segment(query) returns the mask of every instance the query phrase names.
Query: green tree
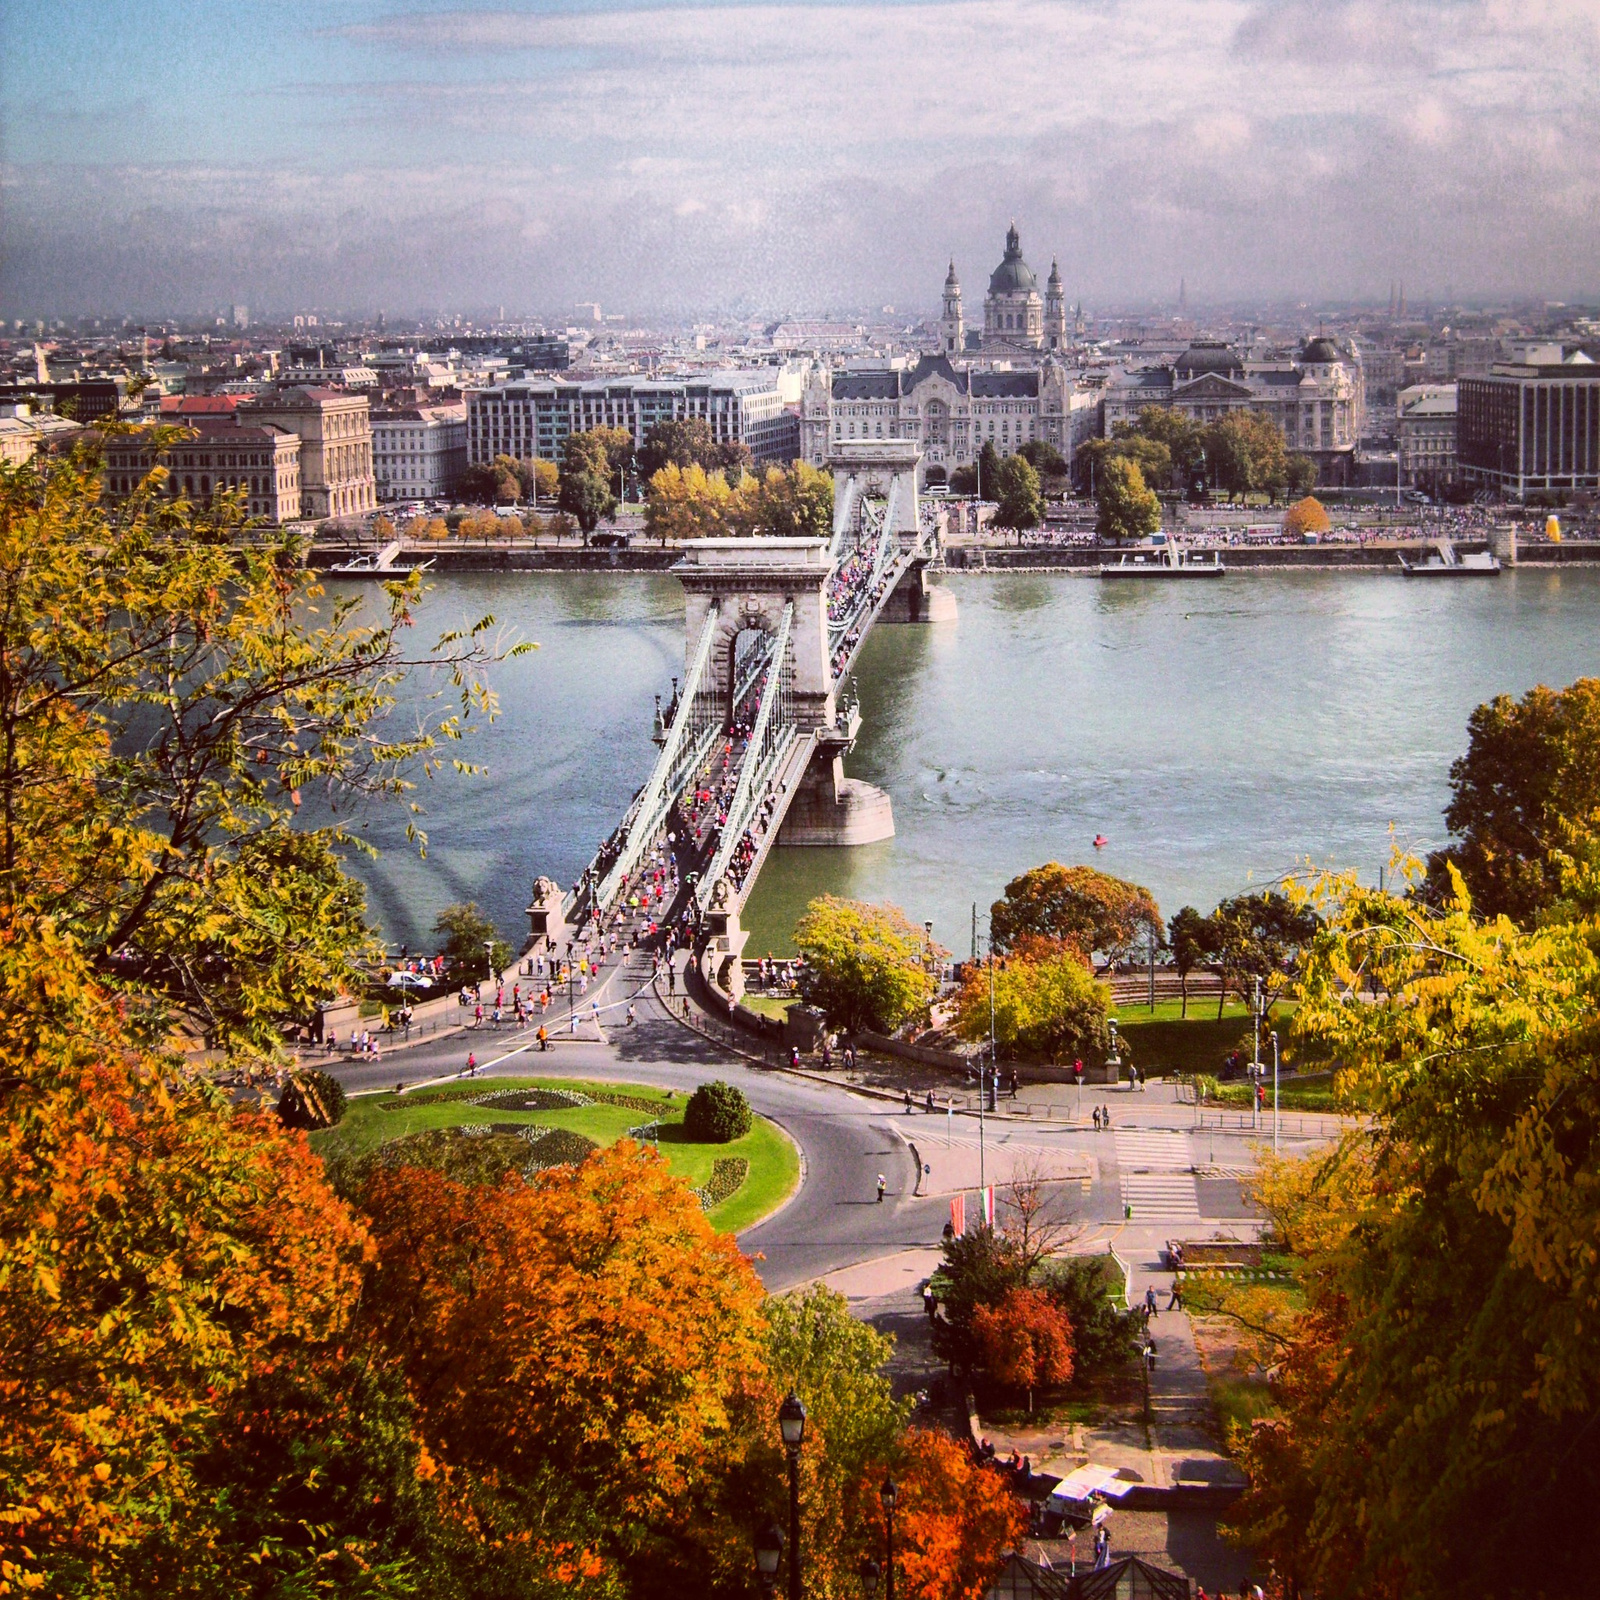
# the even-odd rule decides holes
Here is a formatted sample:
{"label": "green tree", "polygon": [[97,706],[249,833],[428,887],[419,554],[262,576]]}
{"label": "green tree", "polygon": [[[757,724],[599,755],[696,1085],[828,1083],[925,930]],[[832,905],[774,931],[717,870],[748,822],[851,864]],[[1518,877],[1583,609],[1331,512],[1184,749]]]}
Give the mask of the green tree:
{"label": "green tree", "polygon": [[770,467],[760,474],[751,473],[742,477],[728,509],[729,530],[740,536],[762,535],[787,538],[828,539],[832,537],[834,488],[832,476],[800,460],[785,469]]}
{"label": "green tree", "polygon": [[[100,503],[100,439],[92,435],[65,457],[0,472],[0,905],[9,919],[29,912],[52,919],[101,974],[144,995],[138,1014],[161,1036],[180,1024],[217,1047],[279,1051],[285,1031],[309,1022],[319,1001],[358,984],[374,947],[360,887],[340,869],[343,855],[362,846],[336,818],[365,797],[405,797],[414,767],[432,773],[477,719],[495,715],[495,701],[481,677],[492,616],[430,650],[406,648],[420,582],[414,577],[358,599],[328,602],[291,535],[244,528],[235,500],[201,508],[169,497],[164,465],[112,512]],[[397,685],[417,666],[441,666],[450,690],[413,730],[386,727]],[[313,789],[330,820],[308,824],[300,802]]]}
{"label": "green tree", "polygon": [[1136,430],[1141,435],[1166,447],[1172,467],[1187,485],[1205,471],[1205,446],[1203,428],[1171,407],[1144,407],[1139,413]]}
{"label": "green tree", "polygon": [[1075,1368],[1078,1379],[1086,1382],[1104,1373],[1128,1367],[1139,1351],[1139,1315],[1129,1308],[1117,1309],[1125,1287],[1121,1271],[1113,1255],[1058,1254],[1043,1262],[1033,1281],[1059,1306],[1073,1330]]}
{"label": "green tree", "polygon": [[1067,867],[1054,861],[1024,872],[1006,885],[1004,897],[991,905],[991,933],[996,949],[1005,952],[1029,937],[1066,943],[1086,958],[1097,952],[1118,960],[1149,940],[1153,930],[1159,943],[1160,921],[1158,906],[1147,889],[1086,866]]}
{"label": "green tree", "polygon": [[1536,685],[1519,700],[1503,695],[1475,709],[1468,719],[1468,749],[1450,768],[1451,798],[1445,813],[1446,825],[1461,840],[1430,862],[1430,887],[1436,900],[1451,894],[1447,870],[1452,864],[1459,872],[1479,916],[1506,915],[1526,926],[1548,909],[1560,892],[1562,865],[1558,858],[1573,828],[1587,826],[1600,810],[1600,678],[1581,678],[1562,691]]}
{"label": "green tree", "polygon": [[[936,990],[928,964],[930,952],[923,930],[910,923],[899,909],[824,896],[811,901],[796,928],[796,944],[804,959],[799,984],[803,1000],[821,1009],[835,1026],[853,1032],[869,1031],[892,1033],[908,1021],[925,1018]],[[946,953],[934,945],[930,953],[936,960]]]}
{"label": "green tree", "polygon": [[1028,462],[1038,475],[1041,481],[1052,478],[1059,479],[1064,478],[1068,471],[1067,464],[1057,449],[1046,441],[1030,440],[1019,447],[1017,455]]}
{"label": "green tree", "polygon": [[1103,541],[1113,543],[1139,540],[1158,531],[1161,519],[1160,505],[1156,495],[1148,489],[1138,464],[1121,456],[1107,458],[1099,474],[1097,493],[1097,536]]}
{"label": "green tree", "polygon": [[984,498],[991,501],[996,498],[1000,482],[1002,458],[993,441],[989,439],[980,448],[977,464],[976,485],[977,492]]}
{"label": "green tree", "polygon": [[1038,526],[1042,513],[1039,478],[1032,465],[1020,454],[1005,459],[999,470],[995,491],[998,502],[997,524],[1020,532]]}
{"label": "green tree", "polygon": [[751,459],[748,447],[738,443],[718,443],[707,420],[698,417],[661,420],[650,428],[638,453],[637,466],[640,477],[647,481],[663,468],[672,465],[682,469],[697,465],[707,472],[731,472],[735,482],[741,470],[748,467]]}
{"label": "green tree", "polygon": [[559,507],[576,520],[586,539],[603,519],[610,517],[616,510],[619,475],[632,448],[628,436],[622,429],[599,427],[569,435],[565,443],[558,495]]}
{"label": "green tree", "polygon": [[1316,484],[1318,475],[1316,463],[1312,458],[1300,453],[1292,453],[1287,456],[1285,466],[1286,487],[1289,492],[1297,496],[1308,496]]}
{"label": "green tree", "polygon": [[1168,941],[1174,967],[1180,976],[1182,997],[1181,1016],[1186,1020],[1189,976],[1206,958],[1212,945],[1212,929],[1207,920],[1193,906],[1184,906],[1172,917],[1168,925]]}
{"label": "green tree", "polygon": [[1256,981],[1260,982],[1265,1002],[1270,1005],[1286,988],[1302,955],[1309,949],[1320,925],[1316,911],[1302,901],[1274,889],[1225,899],[1211,915],[1203,932],[1208,954],[1213,956],[1222,974],[1218,1013],[1219,1021],[1229,991],[1249,1001]]}
{"label": "green tree", "polygon": [[463,982],[471,982],[505,970],[512,961],[512,949],[499,935],[492,921],[472,902],[448,904],[435,918],[432,931],[442,938],[442,952],[449,962],[452,978]]}
{"label": "green tree", "polygon": [[753,1123],[753,1114],[742,1090],[719,1080],[697,1086],[686,1104],[683,1126],[686,1137],[700,1143],[726,1143],[739,1139],[749,1132]]}

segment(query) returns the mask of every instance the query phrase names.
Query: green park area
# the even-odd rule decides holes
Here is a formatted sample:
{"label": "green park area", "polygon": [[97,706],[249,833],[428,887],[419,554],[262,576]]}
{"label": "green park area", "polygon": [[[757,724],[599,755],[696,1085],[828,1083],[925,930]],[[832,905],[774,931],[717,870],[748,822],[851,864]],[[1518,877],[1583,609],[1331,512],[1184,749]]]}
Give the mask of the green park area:
{"label": "green park area", "polygon": [[568,1137],[553,1142],[562,1159],[579,1159],[588,1146],[606,1146],[631,1135],[658,1146],[672,1174],[713,1199],[707,1215],[718,1232],[738,1233],[772,1212],[794,1191],[799,1179],[799,1157],[792,1140],[771,1122],[756,1116],[744,1136],[724,1143],[694,1142],[687,1137],[683,1125],[688,1096],[641,1085],[547,1078],[507,1078],[354,1099],[339,1126],[312,1135],[313,1146],[330,1162],[370,1157],[399,1141],[446,1130],[471,1128],[530,1141],[530,1156],[547,1148],[537,1130],[556,1130]]}

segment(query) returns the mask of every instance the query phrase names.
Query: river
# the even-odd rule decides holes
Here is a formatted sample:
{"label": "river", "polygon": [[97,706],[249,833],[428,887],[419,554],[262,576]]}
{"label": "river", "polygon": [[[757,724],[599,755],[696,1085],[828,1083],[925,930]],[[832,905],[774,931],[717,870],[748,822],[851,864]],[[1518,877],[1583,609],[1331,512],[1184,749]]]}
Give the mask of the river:
{"label": "river", "polygon": [[[1467,713],[1490,696],[1600,672],[1600,570],[1518,571],[1490,580],[1408,580],[1394,576],[1279,571],[1198,583],[1115,585],[1055,574],[944,577],[960,608],[957,622],[934,627],[877,626],[857,663],[864,732],[845,770],[890,792],[898,831],[892,841],[855,850],[775,850],[746,912],[751,954],[785,950],[796,916],[811,896],[825,891],[896,903],[960,955],[968,951],[971,904],[982,914],[1010,877],[1041,861],[1087,862],[1150,887],[1167,916],[1186,902],[1201,908],[1308,864],[1355,868],[1374,881],[1394,839],[1417,852],[1442,843],[1449,764],[1465,748]],[[653,700],[683,668],[682,600],[675,579],[647,575],[487,574],[441,578],[417,613],[424,635],[492,611],[509,636],[537,641],[541,648],[495,671],[503,715],[462,753],[489,768],[487,777],[437,776],[419,788],[428,856],[406,843],[400,810],[374,806],[357,823],[382,854],[350,865],[368,883],[372,912],[391,941],[427,945],[433,914],[450,900],[475,899],[520,946],[529,886],[538,872],[569,885],[650,769]]]}

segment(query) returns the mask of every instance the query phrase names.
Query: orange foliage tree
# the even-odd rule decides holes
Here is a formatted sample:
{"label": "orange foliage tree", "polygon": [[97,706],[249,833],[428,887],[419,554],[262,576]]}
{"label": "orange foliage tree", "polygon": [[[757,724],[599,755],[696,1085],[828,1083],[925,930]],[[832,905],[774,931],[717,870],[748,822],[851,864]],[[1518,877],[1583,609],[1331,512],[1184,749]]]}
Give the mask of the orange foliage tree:
{"label": "orange foliage tree", "polygon": [[418,1168],[379,1169],[364,1193],[379,1256],[362,1308],[366,1332],[398,1361],[419,1404],[422,1436],[448,1477],[462,1516],[505,1545],[504,1554],[547,1582],[560,1567],[575,1587],[587,1578],[603,1589],[636,1564],[657,1572],[661,1592],[672,1591],[666,1574],[692,1544],[702,1543],[709,1482],[738,1452],[745,1413],[762,1389],[761,1286],[730,1238],[716,1235],[693,1197],[657,1154],[624,1140],[577,1165],[476,1190]]}
{"label": "orange foliage tree", "polygon": [[228,1531],[197,1475],[238,1395],[265,1372],[306,1366],[340,1333],[357,1298],[367,1241],[361,1222],[328,1190],[304,1140],[255,1112],[231,1112],[183,1075],[173,1062],[131,1043],[123,1011],[85,977],[75,947],[44,925],[18,919],[0,934],[0,1306],[0,1593],[99,1594],[140,1588],[128,1574],[142,1569],[146,1592],[178,1592],[217,1566]]}
{"label": "orange foliage tree", "polygon": [[996,950],[1007,951],[1029,936],[1069,944],[1086,957],[1097,951],[1119,959],[1142,946],[1152,934],[1160,941],[1161,923],[1156,901],[1147,889],[1083,865],[1068,867],[1052,861],[1032,869],[1007,883],[1004,897],[991,906],[991,929]]}
{"label": "orange foliage tree", "polygon": [[[945,1434],[914,1428],[904,1436],[899,1467],[899,1495],[895,1518],[897,1594],[909,1600],[981,1600],[998,1570],[1003,1553],[1017,1544],[1027,1529],[1027,1510],[999,1472],[975,1462],[970,1451]],[[883,1551],[885,1535],[881,1505],[876,1496],[862,1496],[874,1521],[875,1549]]]}
{"label": "orange foliage tree", "polygon": [[972,1317],[972,1330],[979,1357],[993,1379],[1004,1387],[1033,1390],[1067,1382],[1073,1373],[1073,1331],[1069,1320],[1049,1296],[1038,1290],[1020,1287],[1012,1289],[997,1306],[977,1306]]}

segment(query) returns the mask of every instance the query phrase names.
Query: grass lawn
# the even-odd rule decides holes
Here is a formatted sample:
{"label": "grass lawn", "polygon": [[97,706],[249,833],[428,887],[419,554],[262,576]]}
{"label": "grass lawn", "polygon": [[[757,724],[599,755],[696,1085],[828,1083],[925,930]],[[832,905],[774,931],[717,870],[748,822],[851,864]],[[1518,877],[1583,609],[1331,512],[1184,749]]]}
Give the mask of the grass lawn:
{"label": "grass lawn", "polygon": [[[380,1095],[352,1100],[340,1127],[312,1135],[313,1146],[326,1156],[360,1156],[392,1140],[420,1131],[473,1123],[527,1124],[570,1129],[604,1146],[626,1136],[630,1128],[659,1120],[659,1147],[672,1172],[697,1189],[711,1178],[714,1162],[721,1157],[744,1157],[751,1165],[741,1188],[709,1214],[719,1232],[741,1231],[776,1208],[793,1191],[799,1176],[798,1152],[790,1139],[777,1127],[759,1116],[747,1136],[727,1144],[693,1144],[683,1137],[682,1120],[686,1097],[640,1085],[551,1078],[494,1078],[406,1096]],[[467,1103],[476,1096],[518,1089],[566,1089],[580,1093],[615,1092],[646,1103],[643,1108],[600,1103],[567,1109],[524,1111]]]}
{"label": "grass lawn", "polygon": [[[1364,1109],[1360,1097],[1336,1094],[1333,1075],[1330,1071],[1281,1080],[1279,1094],[1280,1109],[1312,1112],[1350,1112]],[[1254,1091],[1248,1082],[1225,1083],[1207,1096],[1207,1104],[1248,1107]],[[1268,1109],[1273,1104],[1270,1071],[1266,1081]]]}
{"label": "grass lawn", "polygon": [[783,1022],[787,1020],[789,1006],[795,1003],[794,997],[781,997],[773,995],[746,993],[741,1002],[744,1007],[758,1014]]}

